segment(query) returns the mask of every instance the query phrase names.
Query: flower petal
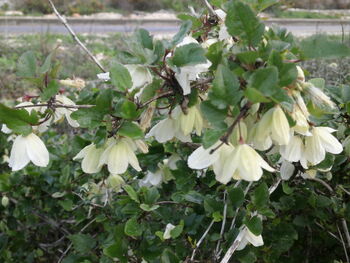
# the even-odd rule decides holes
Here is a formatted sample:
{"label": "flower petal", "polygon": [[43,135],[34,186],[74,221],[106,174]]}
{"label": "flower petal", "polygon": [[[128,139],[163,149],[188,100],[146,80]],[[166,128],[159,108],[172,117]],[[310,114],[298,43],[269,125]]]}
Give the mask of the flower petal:
{"label": "flower petal", "polygon": [[48,165],[49,161],[49,153],[45,145],[41,139],[36,135],[32,133],[25,137],[25,146],[27,154],[30,160],[37,166],[41,167],[45,167]]}
{"label": "flower petal", "polygon": [[189,156],[188,161],[188,166],[192,169],[198,169],[198,170],[207,168],[219,159],[219,151],[217,150],[212,153],[210,152],[221,144],[220,140],[218,142],[214,144],[214,145],[207,149],[206,149],[202,146],[198,148]]}
{"label": "flower petal", "polygon": [[30,161],[30,160],[26,152],[25,143],[25,139],[24,137],[20,135],[21,136],[16,137],[11,150],[9,162],[9,165],[12,169],[12,171],[16,171],[20,170],[26,166]]}

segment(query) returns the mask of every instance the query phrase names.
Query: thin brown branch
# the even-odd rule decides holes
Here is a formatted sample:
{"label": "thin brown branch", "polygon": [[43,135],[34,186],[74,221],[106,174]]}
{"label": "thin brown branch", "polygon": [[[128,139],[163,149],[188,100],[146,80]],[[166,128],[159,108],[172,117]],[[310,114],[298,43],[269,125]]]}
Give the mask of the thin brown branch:
{"label": "thin brown branch", "polygon": [[144,107],[153,102],[154,101],[158,100],[158,99],[170,96],[174,94],[174,92],[172,91],[169,91],[162,93],[150,99],[144,103],[139,105],[138,106],[139,109]]}
{"label": "thin brown branch", "polygon": [[88,49],[81,41],[78,37],[74,31],[68,23],[66,19],[59,13],[54,4],[52,1],[53,0],[48,0],[54,12],[58,18],[63,24],[67,29],[73,38],[78,44],[88,55],[95,63],[101,70],[101,71],[106,73],[107,72],[99,61]]}

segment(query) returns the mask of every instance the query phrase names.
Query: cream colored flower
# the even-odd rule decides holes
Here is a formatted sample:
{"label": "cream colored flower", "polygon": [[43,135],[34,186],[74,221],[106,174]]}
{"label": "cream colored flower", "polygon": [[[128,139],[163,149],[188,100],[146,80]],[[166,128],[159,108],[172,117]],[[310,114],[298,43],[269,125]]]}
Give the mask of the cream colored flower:
{"label": "cream colored flower", "polygon": [[331,133],[337,131],[328,127],[314,127],[311,131],[312,136],[307,136],[305,139],[305,149],[303,157],[301,163],[305,169],[305,167],[308,168],[307,161],[312,165],[316,165],[323,161],[327,152],[334,154],[338,154],[343,151],[343,147],[339,142]]}
{"label": "cream colored flower", "polygon": [[300,161],[303,155],[304,149],[304,147],[302,139],[298,136],[293,136],[288,144],[289,145],[280,146],[280,153],[282,157],[286,160],[290,162],[296,162]]}
{"label": "cream colored flower", "polygon": [[[266,138],[269,137],[273,140],[272,141],[279,145],[288,145],[290,138],[290,128],[288,120],[280,106],[277,106],[272,108],[264,114],[257,127],[256,133],[254,139],[254,146],[261,145],[266,146],[262,149],[256,148],[260,150],[266,150],[272,145],[268,145],[270,141]],[[265,147],[270,146],[267,148]]]}
{"label": "cream colored flower", "polygon": [[41,167],[46,167],[49,162],[49,153],[45,145],[39,137],[32,133],[26,136],[20,135],[16,137],[12,147],[9,161],[9,165],[12,169],[12,171],[17,171],[22,169],[31,161],[35,165]]}
{"label": "cream colored flower", "polygon": [[192,133],[193,130],[195,130],[197,135],[200,136],[203,128],[203,119],[201,114],[197,106],[195,106],[188,108],[187,114],[184,114],[182,111],[178,113],[179,117],[178,116],[180,128],[184,135],[187,136]]}
{"label": "cream colored flower", "polygon": [[334,103],[330,98],[330,97],[325,94],[322,90],[316,87],[311,83],[307,83],[302,87],[304,87],[304,91],[309,95],[313,103],[320,107],[324,106],[325,105],[331,108],[335,108],[335,104]]}
{"label": "cream colored flower", "polygon": [[295,170],[295,169],[294,165],[289,162],[285,160],[283,160],[280,169],[280,173],[282,180],[289,180],[293,174]]}
{"label": "cream colored flower", "polygon": [[97,173],[101,171],[103,165],[100,164],[100,159],[104,150],[104,148],[96,148],[96,145],[92,143],[81,150],[72,160],[83,159],[82,164],[82,169],[85,173],[92,174]]}
{"label": "cream colored flower", "polygon": [[297,80],[302,81],[300,82],[305,82],[305,76],[304,72],[300,66],[296,66],[298,74]]}
{"label": "cream colored flower", "polygon": [[242,235],[241,240],[237,249],[239,252],[239,250],[243,250],[246,246],[247,244],[251,244],[255,247],[263,246],[265,244],[261,235],[257,236],[252,233],[247,227],[244,227]]}
{"label": "cream colored flower", "polygon": [[84,80],[80,78],[68,79],[70,78],[63,80],[58,81],[60,82],[59,83],[65,86],[76,88],[80,90],[84,88],[85,86],[86,85]]}
{"label": "cream colored flower", "polygon": [[[57,107],[55,111],[55,117],[54,122],[59,121],[64,115],[69,125],[75,128],[79,127],[79,123],[76,120],[72,119],[70,115],[75,111],[78,109],[71,108]],[[74,106],[75,106],[75,103],[67,97],[63,95],[57,95],[56,98],[57,103],[65,105]]]}
{"label": "cream colored flower", "polygon": [[171,237],[171,231],[176,227],[170,223],[166,225],[166,227],[165,231],[163,235],[163,239],[170,239]]}
{"label": "cream colored flower", "polygon": [[191,133],[193,128],[197,129],[201,131],[201,117],[200,113],[192,110],[191,116],[190,118],[183,116],[185,115],[179,106],[172,111],[171,115],[166,118],[167,119],[162,120],[152,127],[150,131],[146,134],[146,138],[154,137],[159,143],[163,143],[172,140],[174,137],[178,139],[183,142],[191,142],[191,137],[189,133],[185,135],[185,132],[191,130]]}
{"label": "cream colored flower", "polygon": [[102,154],[100,160],[99,165],[107,164],[109,172],[113,174],[121,174],[125,173],[129,165],[129,164],[137,171],[141,171],[138,160],[134,152],[137,148],[136,144],[131,139],[127,138],[120,138],[116,139],[114,138],[110,138],[107,143],[107,147]]}
{"label": "cream colored flower", "polygon": [[138,183],[140,187],[146,187],[159,186],[162,182],[163,177],[162,176],[162,172],[159,168],[155,173],[148,171],[146,175],[143,179],[139,180],[139,183]]}
{"label": "cream colored flower", "polygon": [[131,89],[128,91],[133,91],[134,89],[141,88],[148,84],[152,83],[153,79],[153,77],[148,68],[142,65],[130,64],[126,65],[124,65],[128,70],[132,79],[133,85]]}
{"label": "cream colored flower", "polygon": [[125,182],[123,178],[119,175],[114,174],[110,174],[110,175],[106,180],[106,184],[108,188],[114,190],[112,191],[118,192],[120,191],[123,185],[125,185]]}
{"label": "cream colored flower", "polygon": [[216,179],[223,184],[227,184],[233,177],[242,179],[248,181],[258,181],[261,177],[263,173],[262,169],[272,172],[276,171],[252,148],[246,144],[242,144],[237,146],[227,158],[220,172],[220,174],[216,174]]}

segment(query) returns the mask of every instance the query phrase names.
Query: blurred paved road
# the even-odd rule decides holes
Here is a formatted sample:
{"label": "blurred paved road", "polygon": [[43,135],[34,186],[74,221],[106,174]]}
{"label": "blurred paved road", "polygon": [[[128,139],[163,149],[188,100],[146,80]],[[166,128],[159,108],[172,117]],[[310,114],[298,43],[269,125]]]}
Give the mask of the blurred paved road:
{"label": "blurred paved road", "polygon": [[[121,22],[115,21],[96,21],[84,21],[76,20],[71,23],[72,28],[78,33],[102,34],[119,32],[124,33],[128,33],[132,32],[137,28],[143,27],[152,33],[158,35],[168,35],[175,34],[179,27],[179,22],[174,20],[164,21],[126,21]],[[272,20],[264,22],[269,26],[274,24],[285,28],[298,36],[305,36],[317,33],[342,34],[343,31],[346,35],[350,33],[350,25],[349,21],[340,21],[312,20],[308,21],[302,20],[297,21],[293,20]],[[28,20],[17,22],[19,21],[14,21],[0,20],[0,34],[4,35],[40,33],[53,33],[66,34],[67,32],[66,28],[57,21],[53,20],[48,21]]]}

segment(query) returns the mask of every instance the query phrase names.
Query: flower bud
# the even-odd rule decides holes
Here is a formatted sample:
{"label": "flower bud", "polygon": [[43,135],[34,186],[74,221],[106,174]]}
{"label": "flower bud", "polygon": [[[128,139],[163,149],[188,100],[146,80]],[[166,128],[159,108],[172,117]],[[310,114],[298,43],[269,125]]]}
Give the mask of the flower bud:
{"label": "flower bud", "polygon": [[7,207],[9,204],[9,198],[7,196],[3,196],[1,202],[1,203],[3,207]]}

